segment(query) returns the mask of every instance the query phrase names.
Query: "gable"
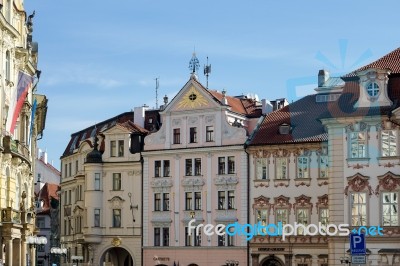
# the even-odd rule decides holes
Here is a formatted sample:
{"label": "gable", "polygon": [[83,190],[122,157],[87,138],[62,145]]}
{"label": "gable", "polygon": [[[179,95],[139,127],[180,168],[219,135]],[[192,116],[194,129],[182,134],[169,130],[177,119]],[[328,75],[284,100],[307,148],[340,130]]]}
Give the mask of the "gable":
{"label": "gable", "polygon": [[205,109],[214,108],[220,106],[215,100],[211,94],[197,81],[192,77],[184,86],[168,105],[164,111],[165,112],[171,112],[191,110],[201,109]]}

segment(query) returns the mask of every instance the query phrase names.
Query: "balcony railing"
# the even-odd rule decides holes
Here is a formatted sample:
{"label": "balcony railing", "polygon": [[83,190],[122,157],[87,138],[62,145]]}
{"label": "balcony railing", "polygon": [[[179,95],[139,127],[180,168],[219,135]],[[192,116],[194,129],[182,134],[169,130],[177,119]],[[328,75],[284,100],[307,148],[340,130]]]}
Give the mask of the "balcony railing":
{"label": "balcony railing", "polygon": [[15,155],[20,157],[29,163],[30,161],[30,153],[28,148],[26,145],[21,143],[17,140],[12,140],[10,136],[5,136],[3,139],[4,149],[6,153],[11,153]]}

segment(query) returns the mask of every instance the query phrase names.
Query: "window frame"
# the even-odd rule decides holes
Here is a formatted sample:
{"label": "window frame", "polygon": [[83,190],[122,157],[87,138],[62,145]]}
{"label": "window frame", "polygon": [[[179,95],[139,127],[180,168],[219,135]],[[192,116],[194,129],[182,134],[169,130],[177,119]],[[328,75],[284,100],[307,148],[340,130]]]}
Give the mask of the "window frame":
{"label": "window frame", "polygon": [[206,142],[212,142],[216,141],[214,139],[214,126],[206,126]]}
{"label": "window frame", "polygon": [[217,193],[217,197],[218,203],[217,201],[218,210],[236,210],[236,202],[235,197],[236,199],[235,190],[218,190]]}
{"label": "window frame", "polygon": [[197,127],[190,127],[189,130],[189,143],[197,143]]}
{"label": "window frame", "polygon": [[[278,157],[276,158],[275,159],[275,179],[280,180],[287,180],[288,178],[288,169],[289,171],[288,162],[288,158],[286,157]],[[285,167],[284,171],[278,171],[278,169],[283,170],[283,167]],[[279,172],[282,172],[282,175],[277,175],[281,173]],[[285,173],[283,176],[283,172]]]}
{"label": "window frame", "polygon": [[180,128],[174,128],[173,131],[173,140],[172,144],[181,144],[180,137]]}
{"label": "window frame", "polygon": [[113,173],[113,182],[112,187],[113,189],[111,190],[116,191],[121,191],[122,189],[122,174],[120,173]]}
{"label": "window frame", "polygon": [[101,174],[99,173],[95,173],[94,182],[94,190],[96,191],[100,191],[101,189]]}
{"label": "window frame", "polygon": [[[394,129],[383,129],[379,132],[380,140],[379,142],[380,146],[380,156],[384,158],[393,157],[395,157],[399,155],[398,146],[398,138],[399,140],[398,133],[399,135],[398,130]],[[389,155],[385,155],[383,151],[383,143],[384,139],[383,134],[385,132],[392,132],[394,136],[394,142],[393,144],[390,140],[390,133],[388,137],[389,147]],[[394,149],[394,153],[392,156],[391,150]]]}
{"label": "window frame", "polygon": [[94,211],[94,227],[100,227],[101,225],[101,209],[97,208],[95,208]]}
{"label": "window frame", "polygon": [[[350,202],[350,209],[349,207],[350,215],[350,226],[364,226],[368,225],[368,201],[367,192],[363,191],[358,192],[352,191],[349,198]],[[357,195],[360,198],[361,194],[363,194],[365,199],[365,202],[361,203],[356,203],[358,208],[356,209],[359,209],[359,207],[365,207],[365,214],[360,215],[358,214],[354,214],[353,216],[354,203],[353,196]],[[356,219],[358,220],[355,224],[354,220]],[[357,201],[360,199],[358,197]],[[361,219],[361,224],[359,223],[360,221]]]}
{"label": "window frame", "polygon": [[[267,180],[269,179],[268,170],[268,158],[260,157],[262,158],[255,158],[255,176],[256,180]],[[260,177],[261,175],[261,179]]]}
{"label": "window frame", "polygon": [[[381,194],[380,199],[381,215],[381,224],[386,227],[389,226],[399,226],[399,211],[398,213],[399,201],[398,199],[399,195],[399,191],[381,191],[380,194]],[[397,215],[393,214],[390,214],[389,223],[390,224],[385,224],[385,216],[384,212],[385,206],[389,206],[396,206],[397,210]],[[384,202],[384,194],[396,195],[395,196],[395,201],[398,201],[396,202],[392,202],[392,196],[390,196],[390,202]],[[393,223],[393,219],[395,216],[395,221],[398,223]]]}
{"label": "window frame", "polygon": [[113,209],[112,216],[112,227],[115,228],[121,228],[122,226],[122,213],[121,209]]}
{"label": "window frame", "polygon": [[[301,155],[303,156],[298,156],[296,160],[296,171],[297,173],[296,178],[301,179],[310,179],[310,157],[306,155]],[[302,161],[304,162],[299,162]],[[302,177],[301,175],[302,173]]]}

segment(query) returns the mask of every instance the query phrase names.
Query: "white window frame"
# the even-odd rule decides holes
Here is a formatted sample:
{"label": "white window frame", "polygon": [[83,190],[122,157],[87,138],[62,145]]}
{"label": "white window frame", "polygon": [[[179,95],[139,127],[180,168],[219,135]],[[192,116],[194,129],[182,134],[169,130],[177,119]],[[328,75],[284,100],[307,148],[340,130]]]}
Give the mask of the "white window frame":
{"label": "white window frame", "polygon": [[[309,179],[310,177],[310,158],[311,157],[303,155],[305,156],[298,156],[296,160],[296,166],[297,178],[300,179]],[[305,161],[305,163],[303,162],[299,162],[301,161]],[[300,176],[301,174],[302,172],[302,176]]]}
{"label": "white window frame", "polygon": [[268,158],[255,158],[255,172],[256,180],[267,180],[269,179],[268,170]]}
{"label": "white window frame", "polygon": [[[381,194],[380,198],[381,214],[382,212],[381,218],[382,216],[381,222],[382,226],[386,227],[389,226],[399,226],[399,210],[398,212],[399,204],[399,191],[381,191],[380,194]],[[396,207],[397,209],[397,223],[393,223],[392,217],[395,217],[396,215],[390,215],[390,217],[389,224],[385,224],[384,219],[385,219],[384,214],[385,205],[397,206]],[[391,202],[385,203],[383,202],[384,198],[384,194],[390,194],[390,195],[394,194],[397,202]]]}
{"label": "white window frame", "polygon": [[[350,226],[366,226],[368,223],[368,201],[367,192],[362,191],[360,192],[351,192],[350,195],[349,199],[350,203]],[[353,205],[353,196],[357,197],[357,201],[359,201],[361,195],[363,195],[365,199],[365,203],[356,203],[357,205]],[[359,207],[362,207],[365,206],[365,215],[360,214]],[[359,213],[353,214],[353,208],[357,206],[358,212]],[[365,218],[362,217],[365,216]],[[360,222],[361,219],[361,224]]]}
{"label": "white window frame", "polygon": [[[275,159],[275,179],[280,180],[287,180],[288,178],[288,168],[289,170],[288,163],[288,158],[286,157],[278,157],[276,158]],[[285,166],[285,171],[280,171],[284,168],[282,167]],[[285,175],[281,174],[283,175],[279,174],[285,172]],[[280,169],[279,171],[277,170]]]}
{"label": "white window frame", "polygon": [[[218,210],[235,210],[236,208],[236,195],[235,190],[218,190],[217,193],[218,206]],[[223,202],[221,204],[220,199],[221,198],[223,199]],[[220,198],[220,193],[223,194],[223,197],[221,197]],[[231,198],[233,198],[233,203],[231,203]],[[231,196],[233,193],[233,197]]]}
{"label": "white window frame", "polygon": [[[388,157],[394,157],[399,155],[399,149],[398,147],[399,143],[398,139],[399,139],[398,133],[399,135],[399,131],[395,129],[384,129],[379,132],[380,140],[380,156],[385,158]],[[391,142],[389,138],[389,155],[384,155],[383,150],[383,139],[384,141],[383,133],[385,133],[386,132],[393,132],[394,134],[394,143]],[[394,154],[390,153],[391,149],[394,149]]]}

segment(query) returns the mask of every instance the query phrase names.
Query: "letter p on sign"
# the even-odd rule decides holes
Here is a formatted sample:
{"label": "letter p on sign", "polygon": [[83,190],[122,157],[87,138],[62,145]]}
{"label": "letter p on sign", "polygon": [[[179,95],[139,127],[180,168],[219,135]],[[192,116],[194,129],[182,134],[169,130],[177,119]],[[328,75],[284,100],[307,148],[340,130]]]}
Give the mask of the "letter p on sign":
{"label": "letter p on sign", "polygon": [[364,234],[350,234],[350,243],[351,255],[365,255],[366,251],[366,247],[365,236]]}

